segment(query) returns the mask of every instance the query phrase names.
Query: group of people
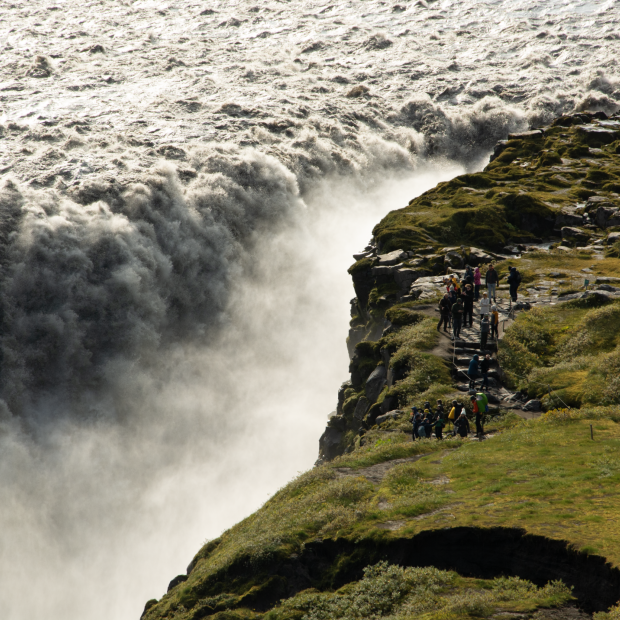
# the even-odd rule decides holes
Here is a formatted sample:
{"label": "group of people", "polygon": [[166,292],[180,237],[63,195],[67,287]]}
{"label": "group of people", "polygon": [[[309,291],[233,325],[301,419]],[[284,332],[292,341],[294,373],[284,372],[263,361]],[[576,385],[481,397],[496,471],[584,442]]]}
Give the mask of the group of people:
{"label": "group of people", "polygon": [[[412,433],[413,441],[425,438],[432,438],[433,432],[438,440],[443,440],[443,430],[446,425],[445,409],[442,400],[438,399],[434,413],[429,402],[425,402],[423,408],[413,406],[410,420],[413,426]],[[452,436],[458,435],[464,438],[471,432],[470,424],[466,414],[465,406],[457,400],[453,400],[451,408],[446,420],[453,422]],[[476,433],[480,439],[484,434],[483,424],[485,414],[488,413],[488,398],[483,392],[471,393],[470,399],[472,411],[475,417]]]}
{"label": "group of people", "polygon": [[[468,264],[461,282],[457,273],[443,279],[446,292],[439,303],[440,319],[436,330],[441,330],[442,324],[445,332],[452,328],[453,339],[459,339],[462,327],[473,327],[473,310],[475,302],[479,302],[480,318],[480,331],[481,349],[485,350],[489,337],[498,339],[499,319],[499,313],[496,305],[496,290],[499,279],[499,275],[491,263],[485,273],[485,284],[488,291],[480,295],[482,276],[479,266],[473,270]],[[511,299],[516,302],[517,292],[521,277],[515,267],[511,267],[509,279]]]}

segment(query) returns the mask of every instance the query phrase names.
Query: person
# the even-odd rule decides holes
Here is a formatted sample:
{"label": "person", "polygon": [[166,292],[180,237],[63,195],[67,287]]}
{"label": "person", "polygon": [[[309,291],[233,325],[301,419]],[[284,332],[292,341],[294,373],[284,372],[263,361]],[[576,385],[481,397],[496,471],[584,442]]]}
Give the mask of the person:
{"label": "person", "polygon": [[484,358],[481,362],[480,367],[483,381],[482,382],[482,389],[487,388],[485,389],[489,390],[489,379],[488,374],[491,364],[491,359],[490,354],[487,353]]}
{"label": "person", "polygon": [[481,438],[484,434],[483,425],[485,415],[488,411],[488,398],[484,393],[478,392],[477,394],[471,396],[471,401],[475,416],[476,432],[477,436]]}
{"label": "person", "polygon": [[469,389],[475,389],[475,383],[478,376],[478,368],[479,356],[475,354],[469,364],[468,370],[469,384]]}
{"label": "person", "polygon": [[480,329],[480,347],[483,352],[486,350],[488,337],[490,330],[490,326],[488,316],[484,316],[481,320]]}
{"label": "person", "polygon": [[438,331],[441,329],[442,323],[444,327],[444,331],[448,331],[449,316],[451,307],[450,303],[450,299],[448,293],[445,293],[442,299],[440,300],[439,305],[440,319],[437,326]]}
{"label": "person", "polygon": [[422,422],[425,432],[425,436],[430,439],[432,436],[433,423],[430,412],[427,408],[425,411],[425,416]]}
{"label": "person", "polygon": [[488,296],[490,300],[491,297],[495,303],[496,301],[496,288],[499,281],[499,277],[497,272],[494,268],[493,264],[490,264],[485,276],[485,283],[487,287],[488,291]]}
{"label": "person", "polygon": [[470,427],[469,422],[467,418],[464,413],[461,413],[457,420],[454,422],[455,429],[462,438],[466,438],[470,431]]}
{"label": "person", "polygon": [[487,293],[484,293],[482,298],[480,301],[480,315],[481,317],[486,315],[489,314],[490,310],[490,300],[487,295]]}
{"label": "person", "polygon": [[474,273],[472,269],[469,265],[466,265],[466,268],[465,273],[463,279],[463,284],[466,285],[468,284],[473,285],[474,283]]}
{"label": "person", "polygon": [[436,414],[436,418],[441,418],[443,419],[445,414],[444,407],[443,403],[441,399],[437,399]]}
{"label": "person", "polygon": [[479,267],[476,267],[474,271],[474,301],[478,301],[480,296],[481,276],[481,272]]}
{"label": "person", "polygon": [[421,424],[422,418],[420,413],[416,410],[416,411],[412,418],[413,426],[413,430],[412,435],[413,441],[420,437],[419,432]]}
{"label": "person", "polygon": [[445,427],[445,423],[443,419],[443,415],[442,415],[437,418],[437,419],[434,424],[435,435],[438,440],[442,440],[443,438],[443,428]]}
{"label": "person", "polygon": [[510,272],[507,280],[509,284],[510,297],[512,302],[516,302],[518,296],[517,294],[518,288],[522,280],[521,274],[519,272],[515,267],[510,267],[509,270]]}
{"label": "person", "polygon": [[418,414],[420,419],[419,420],[419,424],[417,429],[417,433],[419,438],[422,439],[426,438],[426,428],[425,424],[426,418],[421,415],[423,414]]}
{"label": "person", "polygon": [[461,298],[458,298],[455,304],[453,304],[451,311],[452,316],[453,330],[453,336],[455,340],[460,337],[460,333],[461,329],[463,312],[463,302]]}
{"label": "person", "polygon": [[469,316],[469,326],[472,327],[473,325],[473,312],[474,296],[472,286],[471,284],[466,284],[464,290],[462,297],[463,303],[463,326],[467,328],[468,318]]}
{"label": "person", "polygon": [[497,310],[497,306],[492,306],[490,325],[491,323],[491,338],[498,339],[499,315]]}

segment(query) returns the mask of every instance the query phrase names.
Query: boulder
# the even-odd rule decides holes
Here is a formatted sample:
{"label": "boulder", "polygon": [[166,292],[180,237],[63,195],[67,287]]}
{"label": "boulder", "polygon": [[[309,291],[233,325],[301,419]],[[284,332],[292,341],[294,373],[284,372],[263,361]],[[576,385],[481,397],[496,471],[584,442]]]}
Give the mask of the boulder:
{"label": "boulder", "polygon": [[613,232],[608,234],[606,241],[607,244],[615,244],[615,243],[620,241],[620,232]]}
{"label": "boulder", "polygon": [[598,226],[604,229],[605,228],[616,226],[620,226],[620,211],[617,207],[601,205],[596,209],[595,221]]}
{"label": "boulder", "polygon": [[365,385],[365,394],[367,399],[372,403],[374,403],[378,397],[386,383],[387,379],[387,370],[385,365],[380,365],[374,370],[368,378]]}
{"label": "boulder", "polygon": [[356,407],[354,411],[353,416],[356,420],[361,421],[364,417],[372,404],[366,397],[362,396],[357,403]]}
{"label": "boulder", "polygon": [[601,290],[609,292],[615,292],[619,290],[620,290],[620,289],[612,286],[608,284],[599,284],[601,285],[597,285],[597,290]]}
{"label": "boulder", "polygon": [[541,409],[541,401],[538,399],[533,399],[528,401],[523,405],[522,410],[524,411],[535,412],[539,412]]}
{"label": "boulder", "polygon": [[531,304],[528,302],[517,302],[514,307],[515,310],[526,310],[526,311],[531,309]]}
{"label": "boulder", "polygon": [[338,396],[337,413],[340,414],[342,413],[342,407],[344,403],[345,397],[345,392],[347,389],[352,387],[351,381],[345,381],[341,386],[338,392]]}
{"label": "boulder", "polygon": [[483,264],[487,264],[493,262],[493,257],[486,252],[478,248],[471,247],[469,253],[468,261],[470,265],[475,267]]}
{"label": "boulder", "polygon": [[524,132],[516,133],[512,133],[508,135],[508,140],[529,139],[538,139],[543,137],[543,131],[536,129],[538,130],[533,130]]}
{"label": "boulder", "polygon": [[500,156],[507,147],[508,146],[508,142],[507,140],[503,140],[498,142],[494,148],[493,154],[490,157],[490,162],[494,161],[496,158]]}
{"label": "boulder", "polygon": [[576,208],[566,207],[556,214],[555,228],[560,229],[566,226],[581,226],[583,223],[583,214],[576,214]]}
{"label": "boulder", "polygon": [[375,419],[375,424],[379,425],[389,420],[393,419],[397,419],[403,415],[403,411],[399,410],[394,410],[379,416]]}
{"label": "boulder", "polygon": [[454,268],[461,268],[464,264],[464,260],[461,254],[455,251],[448,251],[445,255],[444,259],[444,263],[448,266]]}
{"label": "boulder", "polygon": [[587,233],[578,228],[570,227],[563,227],[561,230],[562,239],[567,240],[573,242],[580,242],[584,243],[588,241],[590,237]]}
{"label": "boulder", "polygon": [[401,289],[408,289],[414,281],[415,281],[420,277],[429,273],[425,270],[421,270],[409,268],[401,268],[394,272],[394,278],[395,282],[399,285]]}
{"label": "boulder", "polygon": [[396,250],[387,254],[379,255],[377,257],[379,266],[386,266],[395,265],[399,263],[409,257],[409,253],[402,250]]}
{"label": "boulder", "polygon": [[599,147],[603,145],[610,144],[619,138],[620,138],[620,133],[614,130],[605,128],[598,126],[589,125],[585,126],[577,126],[577,134],[588,146],[595,147]]}
{"label": "boulder", "polygon": [[394,409],[398,404],[398,397],[394,395],[386,395],[383,401],[380,406],[381,413],[384,414],[394,410]]}
{"label": "boulder", "polygon": [[600,283],[608,284],[612,284],[619,283],[620,286],[620,277],[615,277],[603,276],[601,277],[596,277],[596,281],[595,279],[596,284],[602,284]]}
{"label": "boulder", "polygon": [[391,276],[399,268],[396,266],[376,266],[372,268],[372,272],[373,276]]}
{"label": "boulder", "polygon": [[338,456],[339,452],[340,442],[343,436],[343,432],[333,427],[327,427],[324,432],[319,441],[320,455],[325,459],[330,460]]}

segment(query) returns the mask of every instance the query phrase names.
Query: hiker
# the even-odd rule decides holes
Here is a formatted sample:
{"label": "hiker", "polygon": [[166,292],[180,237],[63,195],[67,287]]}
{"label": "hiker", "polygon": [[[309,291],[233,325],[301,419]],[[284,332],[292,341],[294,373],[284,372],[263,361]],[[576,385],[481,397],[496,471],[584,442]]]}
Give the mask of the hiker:
{"label": "hiker", "polygon": [[479,391],[476,395],[472,395],[471,398],[472,405],[475,415],[476,433],[479,438],[483,437],[484,433],[483,427],[484,417],[488,410],[488,400],[486,395]]}
{"label": "hiker", "polygon": [[473,357],[469,364],[468,370],[469,384],[469,389],[475,389],[475,383],[478,376],[478,365],[479,357],[476,353]]}
{"label": "hiker", "polygon": [[518,288],[522,280],[521,274],[519,272],[515,267],[510,267],[509,270],[510,272],[507,280],[509,284],[511,301],[516,303],[518,295],[517,294]]}
{"label": "hiker", "polygon": [[499,315],[497,310],[497,306],[493,306],[490,317],[491,333],[491,338],[495,338],[497,341],[498,337]]}
{"label": "hiker", "polygon": [[437,419],[441,418],[443,419],[445,414],[444,407],[443,403],[441,399],[437,399],[436,414],[435,414]]}
{"label": "hiker", "polygon": [[443,415],[442,415],[437,418],[437,419],[434,424],[435,435],[438,440],[442,440],[443,438],[443,428],[445,427],[445,423],[443,419]]}
{"label": "hiker", "polygon": [[490,264],[485,276],[485,283],[487,287],[488,291],[488,296],[490,300],[491,297],[495,303],[496,301],[496,287],[499,281],[499,277],[498,274],[494,268],[493,264]]}
{"label": "hiker", "polygon": [[470,427],[469,422],[467,418],[464,413],[461,413],[457,420],[454,422],[455,429],[462,438],[466,438],[470,431]]}
{"label": "hiker", "polygon": [[464,290],[462,297],[463,303],[463,326],[467,328],[468,318],[469,316],[469,327],[473,327],[473,312],[474,296],[472,286],[471,284],[466,284]]}
{"label": "hiker", "polygon": [[480,292],[481,280],[481,272],[479,267],[476,267],[474,271],[474,301],[478,301]]}
{"label": "hiker", "polygon": [[468,284],[473,285],[474,283],[474,274],[472,268],[468,265],[466,265],[466,268],[465,273],[463,279],[463,284],[466,285]]}
{"label": "hiker", "polygon": [[484,316],[481,320],[480,329],[480,347],[482,352],[486,351],[488,337],[490,330],[490,326],[488,316]]}
{"label": "hiker", "polygon": [[418,414],[419,418],[419,424],[417,429],[417,433],[419,438],[422,439],[426,438],[426,426],[425,424],[426,418],[421,415],[423,414]]}
{"label": "hiker", "polygon": [[447,292],[440,301],[439,304],[440,319],[437,328],[438,332],[441,328],[443,323],[445,333],[448,331],[449,317],[451,308],[449,296]]}
{"label": "hiker", "polygon": [[425,410],[425,416],[422,422],[425,432],[425,436],[430,439],[432,436],[433,422],[431,416],[430,410]]}
{"label": "hiker", "polygon": [[453,306],[451,310],[453,327],[453,336],[454,340],[459,339],[461,329],[463,313],[463,302],[460,297]]}
{"label": "hiker", "polygon": [[491,359],[490,354],[487,353],[484,358],[481,362],[480,366],[482,377],[482,389],[486,388],[488,392],[489,388],[489,379],[488,374],[491,364]]}
{"label": "hiker", "polygon": [[412,421],[413,427],[412,437],[413,441],[420,437],[419,431],[420,429],[422,418],[420,413],[416,409],[415,413],[412,417]]}
{"label": "hiker", "polygon": [[488,314],[489,314],[491,305],[490,299],[488,297],[487,293],[484,293],[482,298],[480,301],[480,316],[482,317]]}

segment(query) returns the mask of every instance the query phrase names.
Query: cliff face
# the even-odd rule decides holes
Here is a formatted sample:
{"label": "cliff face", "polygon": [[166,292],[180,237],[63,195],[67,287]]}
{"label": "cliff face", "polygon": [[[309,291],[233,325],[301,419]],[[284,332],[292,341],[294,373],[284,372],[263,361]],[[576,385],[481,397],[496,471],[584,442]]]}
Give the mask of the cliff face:
{"label": "cliff face", "polygon": [[[516,135],[499,144],[487,168],[440,185],[387,216],[375,227],[373,240],[350,269],[356,291],[348,340],[351,378],[339,390],[337,409],[320,441],[318,465],[280,490],[257,512],[204,546],[160,600],[148,601],[143,617],[147,620],[217,618],[279,619],[388,617],[397,618],[491,617],[498,613],[532,613],[539,609],[537,617],[578,617],[580,612],[568,607],[575,598],[585,611],[602,611],[617,602],[620,590],[620,528],[618,524],[620,465],[616,456],[620,440],[620,301],[620,120],[595,113],[559,118],[551,127]],[[500,318],[499,340],[480,343],[478,303],[472,324],[455,339],[437,329],[437,302],[444,292],[443,276],[462,275],[465,265],[480,266],[483,274],[492,262],[501,278],[496,301]],[[427,402],[460,400],[469,416],[468,367],[474,352],[491,355],[488,396],[490,407],[482,437],[453,437],[448,426],[444,438],[413,441],[407,408]],[[518,302],[509,301],[505,279],[510,267],[517,267],[522,277]]]}
{"label": "cliff face", "polygon": [[[484,172],[463,175],[440,185],[411,201],[407,207],[390,213],[375,227],[372,243],[356,256],[350,271],[357,296],[351,303],[351,325],[348,340],[351,379],[339,390],[337,413],[330,421],[320,443],[320,459],[329,459],[352,449],[362,434],[376,423],[377,417],[419,402],[458,398],[453,384],[464,377],[453,348],[440,341],[430,319],[439,318],[435,307],[445,291],[441,277],[453,272],[462,276],[465,265],[481,268],[483,277],[489,263],[494,263],[503,284],[512,265],[522,273],[521,297],[528,308],[546,309],[550,323],[553,304],[583,292],[586,277],[605,298],[596,298],[602,303],[615,296],[614,283],[620,286],[620,233],[614,231],[620,224],[620,141],[620,119],[597,113],[560,117],[549,127],[514,135],[498,144]],[[532,400],[545,394],[523,377],[545,363],[533,361],[526,342],[513,331],[496,361],[503,359],[506,373],[501,372],[501,388],[521,387]],[[507,286],[500,284],[499,310],[503,329],[513,322],[514,314],[508,311]],[[571,405],[620,402],[615,391],[604,399],[577,399],[564,395]],[[510,408],[510,394],[499,392],[493,395],[493,404]],[[474,354],[467,347],[467,338],[458,344],[463,353]],[[615,324],[612,310],[609,316],[598,323]],[[604,382],[611,373],[603,370],[599,376]],[[608,343],[607,352],[616,347],[613,337]],[[478,339],[477,334],[470,334],[470,346]]]}

